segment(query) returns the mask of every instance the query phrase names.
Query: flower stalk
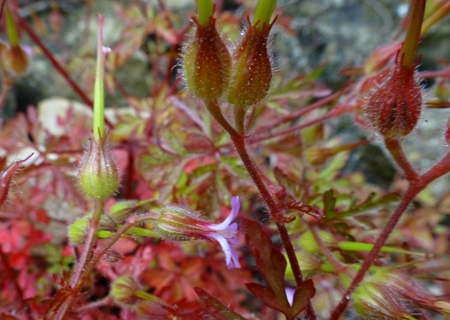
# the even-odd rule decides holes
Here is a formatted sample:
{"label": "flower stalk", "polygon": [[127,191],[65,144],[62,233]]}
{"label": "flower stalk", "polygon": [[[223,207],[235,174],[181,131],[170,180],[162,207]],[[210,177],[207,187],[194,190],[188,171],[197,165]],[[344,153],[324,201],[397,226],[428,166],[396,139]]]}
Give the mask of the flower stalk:
{"label": "flower stalk", "polygon": [[407,68],[413,69],[415,67],[416,57],[417,50],[421,33],[422,25],[424,17],[425,8],[426,0],[412,0],[409,13],[407,31],[404,43],[400,53],[401,65]]}

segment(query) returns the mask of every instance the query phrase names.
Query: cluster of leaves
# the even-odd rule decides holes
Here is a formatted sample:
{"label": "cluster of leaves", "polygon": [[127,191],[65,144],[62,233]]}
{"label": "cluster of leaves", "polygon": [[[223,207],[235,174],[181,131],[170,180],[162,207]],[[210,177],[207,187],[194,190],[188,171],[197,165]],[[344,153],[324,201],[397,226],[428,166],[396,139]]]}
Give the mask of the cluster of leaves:
{"label": "cluster of leaves", "polygon": [[[73,306],[73,317],[86,315],[104,319],[164,318],[199,319],[241,319],[278,318],[279,312],[292,320],[303,310],[311,308],[324,317],[328,316],[364,260],[406,189],[400,176],[389,192],[367,183],[362,173],[344,171],[352,150],[368,140],[344,143],[341,137],[330,136],[330,120],[350,113],[358,119],[363,102],[359,97],[370,87],[385,65],[393,65],[394,50],[379,60],[380,50],[371,59],[383,65],[365,72],[334,94],[317,81],[320,70],[288,80],[276,74],[269,95],[248,117],[248,147],[262,175],[279,202],[285,204],[287,217],[293,221],[286,224],[303,274],[303,285],[292,293],[288,288],[295,287],[295,273],[283,254],[275,224],[268,221],[257,189],[250,180],[228,136],[198,101],[182,90],[171,72],[190,27],[189,16],[168,10],[162,0],[156,5],[146,1],[136,1],[128,6],[116,5],[116,15],[125,22],[120,40],[111,44],[106,64],[105,83],[109,94],[120,92],[127,106],[113,105],[107,112],[109,140],[121,174],[121,186],[118,194],[108,201],[105,212],[120,200],[146,201],[139,208],[140,212],[156,209],[168,203],[180,203],[200,212],[212,220],[221,220],[228,208],[231,196],[239,195],[243,204],[238,250],[242,269],[227,270],[219,246],[206,242],[168,242],[146,237],[144,224],[140,232],[125,234],[99,262]],[[70,274],[79,252],[66,239],[67,224],[93,211],[91,204],[81,193],[76,180],[78,163],[90,133],[91,114],[89,94],[79,97],[86,105],[63,99],[32,107],[3,124],[0,133],[2,198],[5,188],[9,195],[0,208],[0,313],[4,319],[39,318],[58,306],[58,298],[71,292],[56,291],[70,283]],[[399,293],[413,313],[445,312],[445,305],[434,303],[449,299],[450,259],[449,228],[445,218],[449,203],[448,191],[437,198],[424,191],[417,198],[417,204],[403,218],[370,269],[372,273],[390,268],[408,276],[411,282],[423,283],[421,303]],[[70,84],[83,92],[91,92],[94,76],[90,71],[95,63],[95,48],[87,45],[65,57],[45,52],[43,43],[33,42],[32,47],[36,55],[47,54],[58,64],[58,59],[66,59],[64,64],[54,65],[56,73],[65,64],[65,80],[76,80]],[[154,82],[144,97],[135,96],[126,91],[115,75],[136,51],[144,53]],[[217,14],[217,24],[233,38],[238,36],[245,14],[238,16],[226,12]],[[134,298],[122,301],[111,294],[117,286],[134,288]],[[64,23],[64,16],[55,8],[49,21],[35,20],[34,25]],[[439,74],[437,83],[448,85],[449,72]],[[24,19],[17,25],[29,34],[34,32]],[[121,225],[112,223],[100,231],[115,232]],[[280,25],[288,32],[289,18],[283,17]],[[58,31],[50,35],[58,43]],[[47,29],[35,27],[45,36]],[[432,296],[424,284],[438,294]],[[446,101],[442,99],[436,103],[445,106]]]}

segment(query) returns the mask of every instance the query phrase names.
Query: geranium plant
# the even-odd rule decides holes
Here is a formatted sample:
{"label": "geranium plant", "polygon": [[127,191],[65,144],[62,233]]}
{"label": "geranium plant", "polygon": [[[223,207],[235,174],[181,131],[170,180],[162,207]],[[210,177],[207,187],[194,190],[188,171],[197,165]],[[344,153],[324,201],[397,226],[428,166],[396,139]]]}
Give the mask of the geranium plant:
{"label": "geranium plant", "polygon": [[[35,56],[43,55],[84,104],[64,99],[46,108],[44,103],[1,123],[0,247],[0,313],[3,319],[351,319],[355,314],[362,319],[439,319],[450,315],[450,230],[447,219],[449,189],[432,195],[429,186],[450,171],[450,125],[440,129],[443,156],[425,170],[415,165],[404,148],[404,139],[418,134],[422,114],[449,107],[449,68],[419,72],[418,47],[432,25],[438,24],[450,11],[448,0],[410,0],[409,12],[392,42],[378,48],[339,91],[332,92],[312,74],[285,79],[276,69],[269,38],[278,18],[287,29],[288,14],[277,8],[276,0],[263,0],[242,16],[221,12],[221,1],[197,0],[197,12],[189,22],[160,2],[136,1],[129,5],[115,4],[115,13],[125,23],[118,41],[106,44],[102,30],[109,16],[98,15],[96,48],[88,40],[80,52],[71,52],[65,63],[41,40],[47,31],[57,43],[63,18],[55,3],[49,21],[50,33],[37,15],[31,23],[22,17],[15,1],[2,1],[1,12],[6,40],[0,43],[3,106],[14,83],[29,74]],[[349,155],[356,149],[378,139],[400,173],[389,191],[370,184],[361,172],[344,170]],[[131,94],[117,76],[136,52],[146,52],[154,83],[144,97]],[[367,138],[345,143],[325,130],[346,115],[351,115]],[[120,93],[126,105],[107,106],[108,95]],[[435,79],[437,90],[426,92],[421,83],[421,78]],[[172,69],[180,70],[175,78]],[[25,34],[31,42],[26,46]]]}

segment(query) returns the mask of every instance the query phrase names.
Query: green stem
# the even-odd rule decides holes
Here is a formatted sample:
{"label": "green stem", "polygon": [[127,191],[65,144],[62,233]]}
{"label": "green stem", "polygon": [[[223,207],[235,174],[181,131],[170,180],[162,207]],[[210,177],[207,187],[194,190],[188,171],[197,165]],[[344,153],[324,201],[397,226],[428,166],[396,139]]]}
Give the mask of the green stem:
{"label": "green stem", "polygon": [[5,9],[5,17],[9,41],[12,48],[17,47],[19,46],[19,42],[16,24],[13,17],[10,7],[7,3]]}
{"label": "green stem", "polygon": [[199,24],[204,26],[208,24],[210,18],[213,14],[213,5],[212,0],[198,0],[197,4],[198,6],[197,13],[198,11],[198,22]]}
{"label": "green stem", "polygon": [[449,14],[450,10],[450,2],[446,2],[446,3],[440,5],[437,9],[437,10],[432,13],[423,23],[421,31],[421,35],[423,36],[432,26],[445,17]]}
{"label": "green stem", "polygon": [[104,86],[103,82],[104,66],[103,39],[103,18],[100,14],[98,17],[98,25],[99,29],[98,33],[97,56],[96,76],[95,80],[94,89],[94,107],[93,130],[94,140],[98,142],[99,141],[104,138]]}
{"label": "green stem", "polygon": [[233,107],[233,111],[235,123],[235,127],[238,132],[243,135],[245,132],[245,116],[246,112],[245,108],[243,108],[239,106],[234,105]]}
{"label": "green stem", "polygon": [[255,13],[253,23],[258,29],[262,29],[265,25],[270,25],[270,20],[276,4],[276,0],[260,0],[258,3]]}
{"label": "green stem", "polygon": [[424,15],[426,0],[411,0],[411,5],[408,18],[408,25],[406,37],[401,50],[400,57],[402,60],[402,65],[406,67],[410,68],[414,67],[416,58],[416,54],[421,32]]}
{"label": "green stem", "polygon": [[[56,58],[35,32],[25,19],[19,16],[16,16],[19,25],[28,35],[35,44],[41,49],[43,53],[51,63],[53,66],[61,75],[67,82],[72,89],[76,92],[86,105],[87,104],[91,108],[93,108],[93,102],[86,94],[81,88],[72,78],[67,70]],[[112,125],[108,119],[105,119],[105,123],[110,127],[112,127]]]}

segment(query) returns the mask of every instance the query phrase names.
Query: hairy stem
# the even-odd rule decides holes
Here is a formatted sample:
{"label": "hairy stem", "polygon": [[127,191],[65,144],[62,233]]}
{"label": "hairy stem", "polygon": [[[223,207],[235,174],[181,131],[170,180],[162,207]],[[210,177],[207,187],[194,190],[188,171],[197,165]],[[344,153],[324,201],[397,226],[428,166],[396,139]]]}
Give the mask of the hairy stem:
{"label": "hairy stem", "polygon": [[409,181],[413,181],[417,180],[419,176],[416,171],[412,166],[404,154],[401,144],[398,139],[393,139],[385,138],[384,142],[387,148],[394,159],[399,166],[404,172],[407,180]]}
{"label": "hairy stem", "polygon": [[[283,211],[278,204],[264,182],[257,168],[248,153],[245,142],[245,136],[235,130],[224,117],[217,101],[205,101],[209,111],[216,121],[228,132],[239,155],[245,167],[269,209],[272,218],[276,223],[280,236],[282,242],[290,263],[297,286],[300,287],[303,282],[303,276],[298,261],[296,257],[295,250],[292,244],[286,227],[283,222]],[[309,319],[316,319],[315,314],[310,302],[309,303],[306,311]]]}
{"label": "hairy stem", "polygon": [[80,260],[77,264],[75,272],[71,281],[70,286],[73,290],[71,295],[67,299],[64,303],[59,309],[55,317],[56,320],[63,320],[66,314],[70,309],[78,293],[81,289],[84,283],[84,278],[81,282],[82,275],[86,274],[87,268],[97,241],[96,235],[99,225],[100,217],[103,212],[104,200],[100,199],[94,199],[94,208],[92,216],[89,222],[90,222],[86,241]]}
{"label": "hairy stem", "polygon": [[411,0],[410,13],[409,11],[407,33],[400,54],[402,66],[413,68],[415,64],[416,54],[420,36],[421,32],[424,15],[426,0]]}
{"label": "hairy stem", "polygon": [[364,278],[365,275],[381,250],[386,241],[410,203],[414,200],[415,196],[424,189],[433,181],[450,171],[450,152],[446,155],[428,171],[421,176],[414,180],[409,181],[409,186],[399,205],[387,223],[361,267],[349,287],[346,291],[338,305],[332,313],[330,319],[339,319],[340,315],[344,312],[350,299],[352,293]]}

